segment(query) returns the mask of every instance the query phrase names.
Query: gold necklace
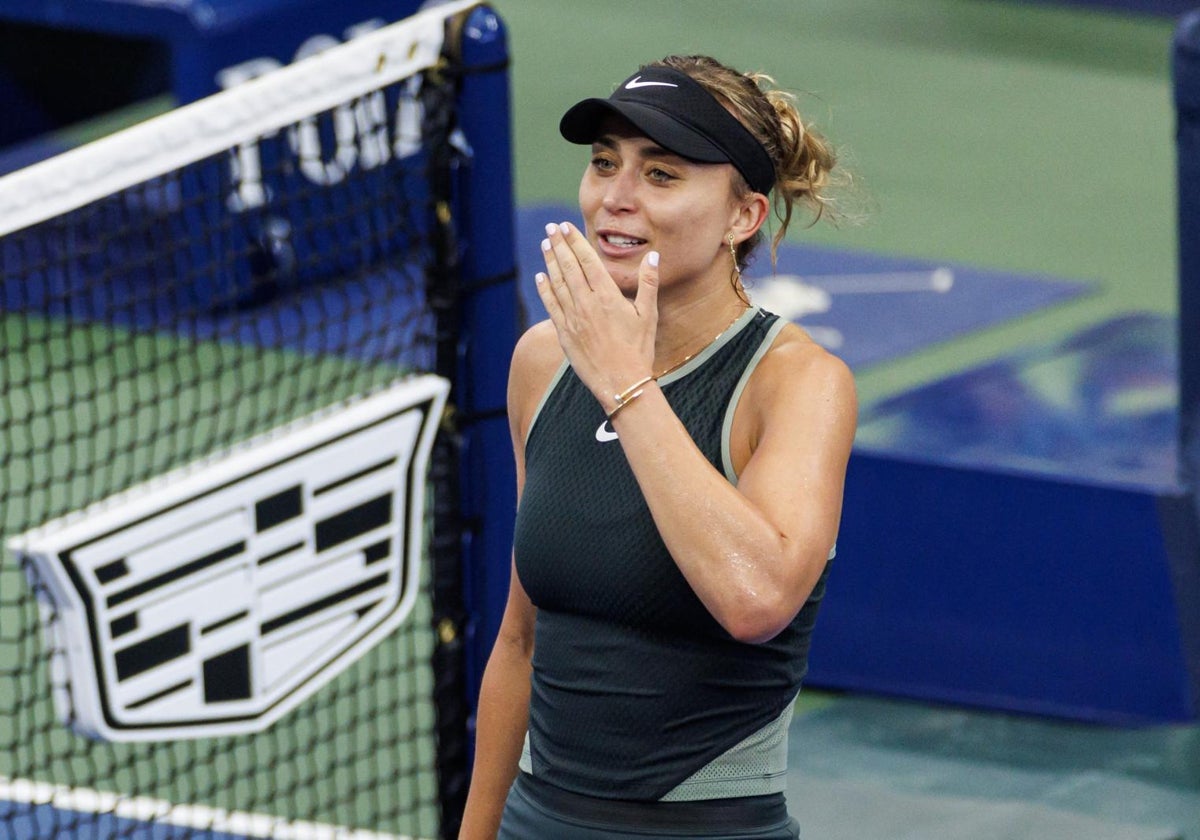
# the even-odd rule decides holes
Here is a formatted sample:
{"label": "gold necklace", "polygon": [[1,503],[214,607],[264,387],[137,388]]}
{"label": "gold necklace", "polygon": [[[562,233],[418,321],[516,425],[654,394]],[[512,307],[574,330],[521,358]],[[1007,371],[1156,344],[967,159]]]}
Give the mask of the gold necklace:
{"label": "gold necklace", "polygon": [[747,309],[743,309],[711,340],[693,352],[687,355],[673,365],[655,374],[651,378],[655,381],[679,369],[705,350],[710,347],[724,335],[742,316]]}
{"label": "gold necklace", "polygon": [[620,411],[643,393],[643,386],[650,382],[655,381],[677,370],[710,347],[726,333],[745,313],[745,309],[736,315],[732,321],[711,340],[694,352],[687,355],[677,363],[658,373],[650,375],[636,382],[623,391],[613,395],[614,407],[611,411],[607,412],[607,418],[610,422],[616,415]]}

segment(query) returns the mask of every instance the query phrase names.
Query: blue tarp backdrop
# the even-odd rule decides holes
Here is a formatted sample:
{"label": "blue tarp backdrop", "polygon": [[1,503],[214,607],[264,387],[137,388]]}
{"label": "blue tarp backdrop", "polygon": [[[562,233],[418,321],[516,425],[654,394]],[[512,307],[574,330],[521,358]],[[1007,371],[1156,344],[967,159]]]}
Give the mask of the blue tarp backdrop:
{"label": "blue tarp backdrop", "polygon": [[157,0],[5,0],[0,5],[0,99],[6,107],[0,127],[0,148],[158,94],[170,93],[177,104],[185,104],[378,27],[408,17],[420,7],[420,0],[176,0],[167,4]]}

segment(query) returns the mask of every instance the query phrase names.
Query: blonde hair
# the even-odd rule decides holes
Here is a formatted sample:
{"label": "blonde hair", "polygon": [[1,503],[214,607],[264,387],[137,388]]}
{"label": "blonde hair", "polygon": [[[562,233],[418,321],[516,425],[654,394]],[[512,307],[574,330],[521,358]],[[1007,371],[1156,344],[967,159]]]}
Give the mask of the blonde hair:
{"label": "blonde hair", "polygon": [[[774,267],[777,248],[785,235],[797,205],[812,214],[811,225],[825,216],[835,216],[830,192],[835,183],[833,174],[838,157],[829,142],[804,122],[792,94],[775,88],[773,77],[757,72],[742,73],[708,56],[698,55],[686,56],[672,55],[650,65],[669,67],[689,75],[729,109],[763,146],[775,167],[773,210],[781,223],[770,244],[771,261]],[[741,265],[766,237],[761,228],[756,234],[737,247],[738,261]],[[744,196],[752,190],[739,174],[738,189]]]}

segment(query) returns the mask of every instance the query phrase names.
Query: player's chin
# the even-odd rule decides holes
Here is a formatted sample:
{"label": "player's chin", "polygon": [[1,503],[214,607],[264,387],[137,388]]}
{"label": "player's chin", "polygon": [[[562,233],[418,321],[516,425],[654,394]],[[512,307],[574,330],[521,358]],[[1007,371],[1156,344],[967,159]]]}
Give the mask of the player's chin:
{"label": "player's chin", "polygon": [[625,275],[613,275],[614,281],[624,297],[632,300],[637,297],[638,285],[638,278],[636,272]]}
{"label": "player's chin", "polygon": [[631,298],[636,296],[638,285],[638,267],[625,260],[601,259],[610,276],[624,296]]}

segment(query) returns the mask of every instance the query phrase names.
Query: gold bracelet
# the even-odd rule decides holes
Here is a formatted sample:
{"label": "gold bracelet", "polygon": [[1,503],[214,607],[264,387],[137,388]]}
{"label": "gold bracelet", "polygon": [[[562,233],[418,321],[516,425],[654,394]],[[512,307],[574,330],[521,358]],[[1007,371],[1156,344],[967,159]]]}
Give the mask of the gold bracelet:
{"label": "gold bracelet", "polygon": [[633,384],[620,393],[613,395],[619,409],[627,401],[634,399],[633,391],[640,388],[648,383],[657,379],[655,375],[651,374]]}
{"label": "gold bracelet", "polygon": [[[644,389],[639,388],[631,393],[625,392],[616,396],[617,404],[612,411],[607,414],[607,420],[611,421],[621,410],[644,393]],[[644,384],[652,379],[651,377],[638,384]]]}

